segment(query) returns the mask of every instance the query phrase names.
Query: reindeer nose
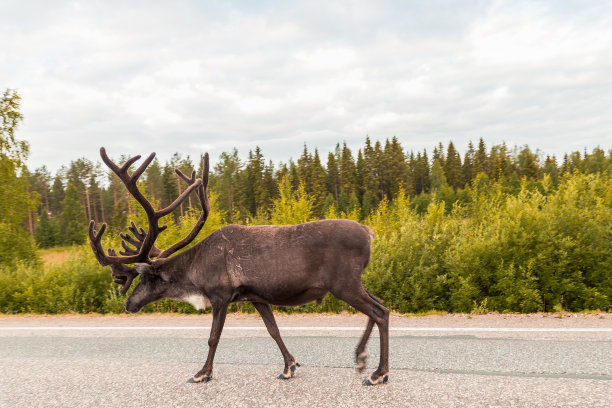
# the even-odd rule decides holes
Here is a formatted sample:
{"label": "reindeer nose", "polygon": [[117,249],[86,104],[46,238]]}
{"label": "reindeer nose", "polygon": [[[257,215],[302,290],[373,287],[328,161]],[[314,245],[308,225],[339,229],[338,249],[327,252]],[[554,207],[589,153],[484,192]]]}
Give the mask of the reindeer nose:
{"label": "reindeer nose", "polygon": [[126,301],[125,306],[125,310],[129,313],[135,313],[137,312],[139,308],[128,298]]}

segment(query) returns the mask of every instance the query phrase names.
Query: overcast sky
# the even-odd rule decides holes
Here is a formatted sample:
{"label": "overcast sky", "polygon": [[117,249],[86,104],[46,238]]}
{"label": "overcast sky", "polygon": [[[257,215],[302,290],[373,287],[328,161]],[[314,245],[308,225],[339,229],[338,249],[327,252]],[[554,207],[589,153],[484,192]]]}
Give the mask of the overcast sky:
{"label": "overcast sky", "polygon": [[595,148],[612,149],[612,3],[608,1],[297,1],[169,1],[0,1],[0,89],[16,88],[23,98],[22,111],[25,117],[17,135],[31,144],[30,168],[46,165],[52,170],[82,156],[98,161],[98,148],[103,145],[112,156],[157,153],[163,161],[174,152],[195,157],[208,150],[214,162],[220,153],[236,147],[243,157],[257,145],[275,163],[299,156],[304,144],[325,154],[343,140],[356,151],[368,135],[374,140],[397,136],[406,150],[432,149],[435,144],[452,140],[462,152],[469,141],[484,138],[488,146],[505,141],[509,147],[524,145],[560,156],[565,152]]}

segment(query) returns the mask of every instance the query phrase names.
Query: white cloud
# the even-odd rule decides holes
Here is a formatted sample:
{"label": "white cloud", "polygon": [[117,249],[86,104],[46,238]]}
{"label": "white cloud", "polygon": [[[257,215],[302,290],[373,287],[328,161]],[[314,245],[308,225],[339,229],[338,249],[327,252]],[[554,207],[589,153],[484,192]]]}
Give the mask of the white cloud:
{"label": "white cloud", "polygon": [[172,5],[158,1],[126,6],[121,3],[40,3],[34,16],[30,6],[17,2],[0,5],[0,60],[0,85],[21,91],[25,121],[18,135],[31,143],[31,167],[47,164],[52,170],[82,155],[96,160],[98,147],[105,144],[113,155],[158,152],[163,160],[176,151],[195,157],[206,148],[214,160],[220,152],[237,147],[243,155],[257,144],[275,162],[300,155],[304,141],[324,154],[344,139],[352,148],[361,147],[366,134],[375,139],[397,136],[407,149],[420,150],[451,139],[461,148],[483,136],[489,143],[526,144],[554,154],[599,145],[612,148],[611,92],[612,50],[611,6],[607,2],[547,3],[484,0],[473,2],[355,2],[221,3],[210,5],[186,0]]}

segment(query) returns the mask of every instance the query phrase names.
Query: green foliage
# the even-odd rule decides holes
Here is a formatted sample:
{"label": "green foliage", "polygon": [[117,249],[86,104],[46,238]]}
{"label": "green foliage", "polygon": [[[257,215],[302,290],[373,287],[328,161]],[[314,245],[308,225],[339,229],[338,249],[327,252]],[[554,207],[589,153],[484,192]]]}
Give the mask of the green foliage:
{"label": "green foliage", "polygon": [[36,247],[35,243],[31,236],[20,226],[13,226],[6,223],[0,222],[0,266],[5,265],[11,267],[20,261],[29,264],[34,264],[37,262]]}
{"label": "green foliage", "polygon": [[[432,310],[458,312],[485,313],[489,311],[510,312],[608,310],[612,308],[612,178],[607,174],[576,174],[561,177],[558,190],[545,178],[539,186],[523,185],[518,195],[508,194],[500,183],[490,183],[484,174],[467,191],[470,199],[466,205],[455,204],[449,213],[441,200],[432,197],[423,214],[416,210],[413,199],[400,189],[394,201],[383,200],[366,221],[375,233],[372,258],[363,278],[365,286],[384,301],[391,309],[404,313],[419,313]],[[118,293],[118,285],[111,284],[110,269],[99,267],[87,244],[73,249],[73,255],[61,264],[39,265],[33,253],[13,256],[12,266],[0,266],[0,313],[122,312],[125,298]],[[276,200],[270,218],[262,216],[261,223],[295,223],[310,220],[312,204],[302,188],[293,193],[288,177],[282,181],[281,198]],[[164,248],[186,235],[200,214],[188,209],[177,221],[168,216],[168,229],[160,235],[159,246]],[[312,303],[295,308],[275,308],[282,313],[353,311],[347,304],[327,295],[320,304]],[[196,313],[187,303],[164,299],[146,307],[144,312],[167,312]],[[210,214],[202,238],[224,224],[225,214],[218,209],[217,197],[212,193]],[[336,218],[350,218],[359,213],[338,213],[332,205],[326,215]],[[239,302],[231,307],[231,311],[254,312],[252,305]],[[118,248],[118,236],[108,234],[103,245]],[[10,231],[0,224],[0,237],[10,236]],[[147,223],[136,211],[133,215],[140,226]],[[14,260],[29,257],[31,264]]]}
{"label": "green foliage", "polygon": [[29,147],[27,142],[16,139],[15,132],[19,123],[23,119],[20,110],[20,98],[16,91],[6,90],[0,98],[0,264],[12,265],[20,259],[30,263],[36,259],[34,242],[27,232],[24,227],[26,220],[32,220],[32,213],[38,205],[38,195],[30,192],[28,179],[25,174],[27,170],[24,164],[29,152]]}
{"label": "green foliage", "polygon": [[61,242],[60,237],[59,224],[55,219],[51,219],[46,211],[43,211],[39,219],[36,229],[35,234],[35,238],[37,243],[40,248],[48,248],[59,245]]}
{"label": "green foliage", "polygon": [[62,203],[63,213],[62,211],[61,230],[63,238],[63,243],[67,245],[77,244],[82,244],[85,240],[85,236],[87,225],[84,215],[84,210],[78,195],[77,188],[71,183],[69,183],[65,192],[65,197]]}
{"label": "green foliage", "polygon": [[366,284],[373,292],[388,302],[391,307],[401,312],[415,312],[431,309],[465,312],[481,309],[520,312],[552,311],[557,304],[569,311],[592,309],[609,310],[612,306],[612,211],[610,204],[611,179],[609,175],[590,174],[565,175],[557,191],[551,188],[531,189],[525,182],[517,197],[503,192],[499,183],[483,190],[476,186],[470,193],[472,202],[464,207],[456,205],[449,215],[440,201],[431,201],[424,216],[418,216],[404,199],[380,206],[368,221],[377,235],[374,242],[372,260],[365,277]]}
{"label": "green foliage", "polygon": [[21,263],[12,268],[0,266],[0,281],[4,283],[0,293],[0,313],[58,313],[77,312],[81,313],[96,312],[106,312],[105,300],[111,287],[112,280],[107,270],[98,265],[97,261],[90,254],[91,250],[85,246],[78,250],[67,260],[60,264],[51,264],[45,267]]}
{"label": "green foliage", "polygon": [[296,194],[292,191],[290,182],[288,177],[284,177],[281,181],[280,186],[280,197],[274,201],[270,219],[271,223],[278,225],[297,224],[313,220],[312,219],[314,200],[307,195],[303,184],[300,185]]}

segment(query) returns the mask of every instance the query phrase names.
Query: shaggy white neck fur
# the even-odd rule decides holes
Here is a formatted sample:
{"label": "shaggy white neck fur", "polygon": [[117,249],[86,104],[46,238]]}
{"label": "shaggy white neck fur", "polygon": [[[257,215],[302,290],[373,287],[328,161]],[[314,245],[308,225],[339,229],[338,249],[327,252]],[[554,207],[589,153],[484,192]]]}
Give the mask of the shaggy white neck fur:
{"label": "shaggy white neck fur", "polygon": [[198,294],[195,294],[184,297],[182,300],[189,303],[194,306],[197,310],[203,310],[211,306],[210,300],[205,296]]}

